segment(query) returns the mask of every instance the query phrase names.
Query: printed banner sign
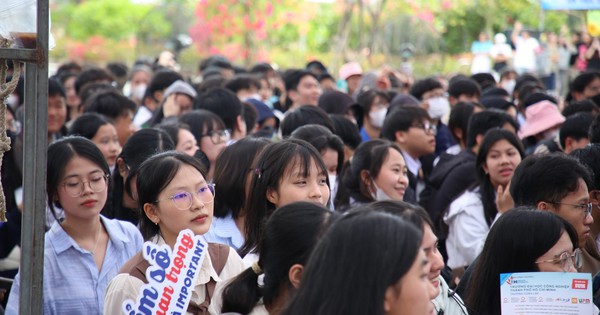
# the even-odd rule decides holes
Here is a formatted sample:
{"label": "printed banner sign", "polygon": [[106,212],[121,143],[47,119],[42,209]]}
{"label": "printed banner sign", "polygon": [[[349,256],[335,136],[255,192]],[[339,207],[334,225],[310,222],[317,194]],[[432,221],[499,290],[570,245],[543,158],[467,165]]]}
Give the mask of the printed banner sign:
{"label": "printed banner sign", "polygon": [[600,0],[541,0],[541,6],[543,10],[600,10]]}
{"label": "printed banner sign", "polygon": [[144,258],[151,264],[146,271],[146,276],[148,283],[141,287],[136,301],[128,300],[124,301],[122,307],[124,314],[156,314],[160,315],[173,314],[185,314],[190,301],[197,278],[208,248],[208,244],[202,236],[196,236],[191,230],[187,229],[180,232],[173,250],[167,244],[159,245],[149,242],[145,242],[142,249]]}
{"label": "printed banner sign", "polygon": [[501,314],[506,315],[514,314],[525,315],[532,315],[536,314],[553,315],[561,314],[566,315],[592,314],[594,307],[592,295],[592,282],[591,275],[587,273],[543,272],[532,272],[530,273],[515,273],[501,274],[500,278],[501,294]]}

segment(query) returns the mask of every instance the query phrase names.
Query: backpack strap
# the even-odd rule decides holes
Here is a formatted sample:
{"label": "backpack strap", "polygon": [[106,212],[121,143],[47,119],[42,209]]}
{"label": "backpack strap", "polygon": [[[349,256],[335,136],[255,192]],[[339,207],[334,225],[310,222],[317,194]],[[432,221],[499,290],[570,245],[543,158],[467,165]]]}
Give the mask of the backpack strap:
{"label": "backpack strap", "polygon": [[127,273],[132,276],[139,279],[144,283],[148,283],[145,272],[149,266],[149,262],[144,259],[141,250],[131,258],[125,264],[118,273]]}

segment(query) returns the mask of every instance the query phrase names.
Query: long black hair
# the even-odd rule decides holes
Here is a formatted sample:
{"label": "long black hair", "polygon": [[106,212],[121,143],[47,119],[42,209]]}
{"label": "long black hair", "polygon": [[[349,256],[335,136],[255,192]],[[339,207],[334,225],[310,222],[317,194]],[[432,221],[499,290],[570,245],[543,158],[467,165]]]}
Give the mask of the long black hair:
{"label": "long black hair", "polygon": [[323,237],[313,252],[303,273],[301,287],[283,314],[288,315],[310,314],[315,315],[343,314],[347,315],[384,314],[384,299],[387,288],[396,284],[408,272],[420,253],[422,234],[411,224],[391,214],[372,211],[355,211],[344,216],[334,223]]}
{"label": "long black hair", "polygon": [[521,207],[509,211],[500,217],[494,224],[488,234],[482,251],[475,265],[464,300],[468,308],[475,311],[479,314],[500,314],[500,287],[498,281],[501,273],[530,272],[539,271],[536,261],[556,244],[565,231],[569,236],[574,248],[578,248],[578,236],[574,228],[566,221],[560,217],[548,211],[543,211],[527,207]]}
{"label": "long black hair", "polygon": [[490,130],[485,134],[476,158],[476,165],[477,183],[480,188],[481,201],[483,205],[483,209],[487,224],[490,227],[497,213],[498,213],[496,205],[496,190],[493,186],[489,177],[489,174],[486,173],[483,166],[486,164],[487,157],[492,147],[498,142],[502,140],[508,141],[518,152],[523,160],[525,156],[525,152],[521,143],[513,132],[502,129],[496,128],[491,130]]}
{"label": "long black hair", "polygon": [[324,207],[307,202],[297,202],[283,206],[275,211],[267,221],[261,240],[258,246],[260,258],[257,264],[264,274],[264,285],[260,288],[257,281],[259,275],[250,267],[239,275],[224,289],[222,312],[235,312],[248,315],[262,296],[265,305],[269,307],[280,295],[285,289],[292,290],[293,288],[288,276],[290,268],[296,264],[306,265],[310,254],[327,228],[338,218],[338,214],[331,212]]}

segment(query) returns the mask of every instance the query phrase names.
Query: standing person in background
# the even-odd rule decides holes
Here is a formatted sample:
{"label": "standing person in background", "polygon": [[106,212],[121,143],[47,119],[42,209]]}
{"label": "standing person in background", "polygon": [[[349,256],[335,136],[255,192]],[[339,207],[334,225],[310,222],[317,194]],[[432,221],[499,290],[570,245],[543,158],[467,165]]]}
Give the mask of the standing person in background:
{"label": "standing person in background", "polygon": [[478,40],[473,42],[471,46],[471,52],[474,56],[471,66],[471,74],[483,73],[487,73],[491,72],[491,68],[490,51],[492,47],[492,43],[490,42],[486,33],[481,31],[479,34]]}
{"label": "standing person in background", "polygon": [[586,51],[585,56],[587,63],[587,69],[585,70],[592,71],[596,71],[600,70],[600,39],[597,37],[593,37],[587,47]]}
{"label": "standing person in background", "polygon": [[359,85],[363,74],[362,68],[358,62],[350,62],[345,64],[340,68],[339,73],[340,79],[344,81],[347,85],[347,94],[354,97],[358,90]]}
{"label": "standing person in background", "polygon": [[494,72],[498,75],[502,73],[509,65],[512,61],[513,53],[511,46],[507,42],[507,38],[503,33],[499,33],[494,36],[494,43],[490,50],[490,55],[493,60],[493,68]]}
{"label": "standing person in background", "polygon": [[527,73],[533,73],[537,72],[536,57],[540,47],[538,40],[532,37],[528,30],[523,30],[523,26],[521,22],[516,22],[511,37],[511,39],[515,46],[514,65],[517,72],[520,75]]}

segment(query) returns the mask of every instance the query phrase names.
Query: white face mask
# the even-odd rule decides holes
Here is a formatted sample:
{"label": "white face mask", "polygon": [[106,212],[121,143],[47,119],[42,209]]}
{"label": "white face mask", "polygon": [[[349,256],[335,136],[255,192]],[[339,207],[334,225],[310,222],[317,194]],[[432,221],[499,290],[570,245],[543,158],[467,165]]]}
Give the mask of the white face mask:
{"label": "white face mask", "polygon": [[429,106],[428,112],[431,119],[439,119],[443,117],[450,112],[450,105],[448,99],[444,97],[435,97],[428,100]]}
{"label": "white face mask", "polygon": [[513,92],[516,85],[516,81],[514,80],[508,80],[506,81],[505,81],[501,84],[502,88],[506,90],[511,96]]}
{"label": "white face mask", "polygon": [[372,194],[372,198],[373,197],[375,201],[381,201],[392,200],[388,195],[373,182],[374,187],[376,188],[376,192]]}
{"label": "white face mask", "polygon": [[387,108],[383,108],[381,109],[376,111],[372,111],[369,113],[369,117],[372,125],[377,128],[382,128],[387,112]]}
{"label": "white face mask", "polygon": [[134,99],[141,100],[144,96],[145,92],[147,88],[147,85],[143,84],[140,84],[133,89],[131,93],[131,97]]}
{"label": "white face mask", "polygon": [[552,140],[558,137],[559,133],[559,129],[552,129],[554,130],[545,131],[543,134],[543,139],[542,141],[548,140]]}

